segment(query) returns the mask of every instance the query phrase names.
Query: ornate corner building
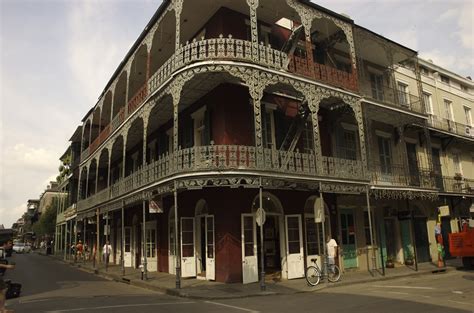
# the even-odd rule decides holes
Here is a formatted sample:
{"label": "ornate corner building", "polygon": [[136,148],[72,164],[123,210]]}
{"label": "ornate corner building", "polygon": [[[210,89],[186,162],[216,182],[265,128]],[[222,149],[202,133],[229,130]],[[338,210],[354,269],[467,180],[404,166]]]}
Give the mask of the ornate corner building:
{"label": "ornate corner building", "polygon": [[[301,278],[308,260],[324,254],[324,231],[335,239],[342,248],[338,263],[345,269],[365,270],[383,266],[386,256],[393,256],[402,264],[408,254],[416,253],[418,263],[436,259],[433,230],[438,206],[449,205],[451,216],[444,217],[443,233],[457,230],[459,218],[468,216],[474,193],[474,138],[471,134],[474,85],[471,81],[418,58],[416,52],[357,25],[351,19],[304,0],[203,1],[165,0],[107,84],[98,102],[87,114],[71,140],[73,154],[68,198],[59,229],[58,252],[79,239],[91,246],[101,247],[109,239],[114,251],[110,260],[124,268],[145,265],[147,270],[218,281],[247,283],[256,281],[262,266],[267,274],[280,274],[283,279]],[[315,223],[314,209],[317,198],[324,198],[325,226]],[[267,214],[264,225],[257,228],[255,214],[261,206]]]}

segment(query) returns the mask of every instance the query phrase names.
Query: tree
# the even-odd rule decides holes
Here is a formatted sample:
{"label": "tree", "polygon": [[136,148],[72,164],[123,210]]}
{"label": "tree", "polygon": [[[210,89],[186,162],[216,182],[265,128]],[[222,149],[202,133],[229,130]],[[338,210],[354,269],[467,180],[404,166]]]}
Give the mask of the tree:
{"label": "tree", "polygon": [[38,222],[33,225],[33,230],[37,236],[41,237],[46,235],[51,236],[55,233],[56,221],[57,209],[59,205],[59,197],[54,197],[50,205],[46,207],[45,212],[43,212]]}

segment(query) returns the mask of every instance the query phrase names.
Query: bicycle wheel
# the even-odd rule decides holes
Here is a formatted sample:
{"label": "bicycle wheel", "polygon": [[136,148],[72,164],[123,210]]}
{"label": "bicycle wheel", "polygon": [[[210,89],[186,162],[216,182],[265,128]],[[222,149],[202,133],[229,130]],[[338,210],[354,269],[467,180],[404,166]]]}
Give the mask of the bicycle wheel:
{"label": "bicycle wheel", "polygon": [[315,286],[320,282],[321,276],[320,270],[317,267],[313,266],[309,266],[306,270],[306,279],[308,284],[312,286]]}
{"label": "bicycle wheel", "polygon": [[337,265],[333,265],[332,267],[333,268],[328,270],[328,280],[331,282],[336,282],[340,280],[341,275],[339,267]]}

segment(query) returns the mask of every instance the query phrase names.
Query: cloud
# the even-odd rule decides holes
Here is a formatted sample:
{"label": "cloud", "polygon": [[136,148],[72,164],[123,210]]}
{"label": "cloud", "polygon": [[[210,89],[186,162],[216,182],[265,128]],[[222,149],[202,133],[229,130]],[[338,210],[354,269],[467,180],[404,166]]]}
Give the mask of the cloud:
{"label": "cloud", "polygon": [[6,168],[10,167],[23,168],[30,170],[37,170],[41,171],[45,169],[50,170],[52,165],[59,164],[58,157],[58,151],[49,150],[42,147],[38,148],[27,145],[23,143],[18,143],[11,147],[7,147],[5,155],[7,156],[4,161],[5,162],[4,166]]}
{"label": "cloud", "polygon": [[5,207],[0,207],[0,224],[4,224],[5,228],[10,228],[14,222],[22,216],[25,211],[26,213],[26,201],[25,199],[25,203],[16,205],[16,206],[9,209]]}
{"label": "cloud", "polygon": [[474,58],[473,54],[474,52],[474,25],[473,21],[474,13],[474,3],[471,1],[465,1],[464,4],[460,10],[461,12],[458,21],[459,32],[456,32],[460,39],[463,46],[471,51],[471,58]]}
{"label": "cloud", "polygon": [[469,55],[456,55],[455,53],[451,54],[442,51],[438,49],[432,49],[434,50],[420,52],[420,57],[426,60],[430,59],[436,64],[447,69],[455,69],[459,70],[463,72],[468,72],[474,68],[474,59]]}

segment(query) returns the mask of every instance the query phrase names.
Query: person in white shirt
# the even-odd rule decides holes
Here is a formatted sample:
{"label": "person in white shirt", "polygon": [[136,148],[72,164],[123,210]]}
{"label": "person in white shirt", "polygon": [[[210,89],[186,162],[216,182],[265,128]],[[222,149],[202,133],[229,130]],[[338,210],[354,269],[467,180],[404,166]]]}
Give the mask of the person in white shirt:
{"label": "person in white shirt", "polygon": [[332,235],[327,235],[327,246],[328,262],[329,270],[331,270],[332,271],[335,264],[335,258],[337,254],[337,248],[338,246],[336,242],[331,236]]}
{"label": "person in white shirt", "polygon": [[109,257],[112,251],[112,246],[111,246],[109,241],[107,240],[103,247],[102,254],[103,252],[103,258],[105,263],[108,264],[109,260]]}

